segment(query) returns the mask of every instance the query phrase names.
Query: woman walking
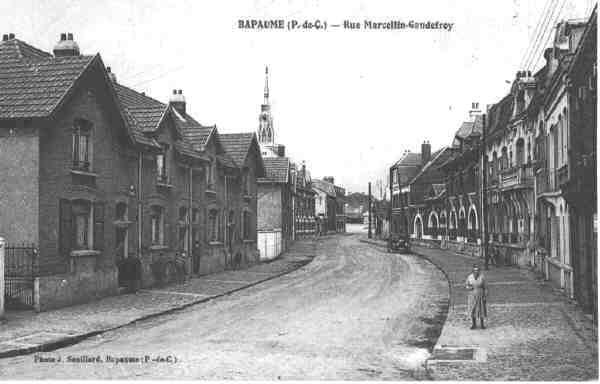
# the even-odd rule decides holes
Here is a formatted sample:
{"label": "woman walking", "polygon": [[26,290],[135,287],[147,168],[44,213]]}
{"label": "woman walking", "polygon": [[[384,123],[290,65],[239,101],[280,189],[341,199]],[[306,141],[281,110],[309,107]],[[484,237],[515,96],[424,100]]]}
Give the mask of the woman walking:
{"label": "woman walking", "polygon": [[479,269],[479,267],[476,263],[473,267],[472,273],[466,278],[466,288],[469,290],[467,306],[468,314],[472,320],[472,324],[471,329],[476,329],[476,321],[478,318],[482,329],[485,329],[484,320],[487,315],[486,303],[487,289],[484,276]]}

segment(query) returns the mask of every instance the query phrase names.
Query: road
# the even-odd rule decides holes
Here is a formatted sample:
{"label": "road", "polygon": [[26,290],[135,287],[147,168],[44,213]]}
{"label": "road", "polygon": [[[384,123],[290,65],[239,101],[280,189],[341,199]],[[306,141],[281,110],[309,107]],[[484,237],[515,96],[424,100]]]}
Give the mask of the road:
{"label": "road", "polygon": [[[110,332],[60,350],[38,354],[38,359],[60,359],[60,362],[35,362],[35,355],[0,360],[0,377],[5,378],[58,379],[154,379],[297,379],[396,380],[426,378],[422,364],[439,331],[444,305],[448,298],[448,285],[441,272],[430,264],[413,255],[388,254],[358,241],[358,235],[328,237],[319,241],[317,257],[311,263],[292,273],[225,297]],[[130,357],[144,359],[146,355],[150,357],[176,358],[177,362],[120,363],[108,362],[108,356],[115,358]],[[91,362],[98,356],[101,362]],[[79,362],[67,362],[74,358]]]}

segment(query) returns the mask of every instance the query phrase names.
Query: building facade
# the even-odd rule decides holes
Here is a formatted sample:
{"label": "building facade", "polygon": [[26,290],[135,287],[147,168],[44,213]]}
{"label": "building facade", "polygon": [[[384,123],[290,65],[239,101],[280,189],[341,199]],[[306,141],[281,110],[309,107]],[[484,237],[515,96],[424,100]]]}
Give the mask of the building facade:
{"label": "building facade", "polygon": [[[30,288],[37,310],[59,307],[118,293],[123,282],[122,267],[125,260],[136,259],[139,263],[142,286],[166,283],[193,273],[208,273],[257,261],[256,232],[251,230],[242,235],[227,233],[224,218],[234,212],[233,221],[239,222],[241,209],[249,211],[248,222],[256,221],[256,200],[244,200],[239,193],[242,176],[242,170],[222,148],[216,127],[203,127],[185,113],[185,100],[180,90],[173,93],[170,104],[164,104],[117,83],[116,78],[104,65],[100,55],[82,56],[71,34],[62,34],[51,55],[7,34],[0,43],[0,154],[5,165],[1,171],[0,232],[10,244],[25,242],[35,244],[37,250]],[[262,162],[247,163],[252,170],[249,183],[256,190],[256,176],[263,175]]]}

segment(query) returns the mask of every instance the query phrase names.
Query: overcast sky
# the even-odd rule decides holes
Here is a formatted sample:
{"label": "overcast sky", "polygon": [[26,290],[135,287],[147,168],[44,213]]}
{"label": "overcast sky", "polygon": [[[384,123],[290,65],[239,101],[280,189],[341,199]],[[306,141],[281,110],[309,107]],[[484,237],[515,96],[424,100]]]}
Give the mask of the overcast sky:
{"label": "overcast sky", "polygon": [[[305,160],[314,177],[335,176],[336,182],[351,191],[366,191],[367,182],[386,177],[388,167],[407,149],[418,151],[424,139],[430,140],[433,150],[450,143],[454,132],[466,118],[472,100],[485,105],[498,101],[510,88],[506,81],[514,78],[547,0],[465,1],[366,1],[252,0],[235,2],[178,0],[49,1],[25,0],[1,0],[0,5],[0,23],[4,33],[13,32],[17,37],[50,52],[61,32],[72,32],[83,54],[100,53],[106,65],[112,67],[120,82],[166,103],[172,88],[183,89],[190,113],[203,124],[217,124],[220,132],[256,131],[262,97],[265,65],[269,64],[271,75],[271,96],[277,143],[286,144],[288,154],[296,161]],[[452,31],[296,31],[250,31],[237,29],[239,18],[321,19],[333,24],[349,20],[361,22],[365,20],[439,21],[455,23]],[[591,5],[591,0],[548,0],[557,2],[556,15],[563,1],[562,18],[583,18]]]}

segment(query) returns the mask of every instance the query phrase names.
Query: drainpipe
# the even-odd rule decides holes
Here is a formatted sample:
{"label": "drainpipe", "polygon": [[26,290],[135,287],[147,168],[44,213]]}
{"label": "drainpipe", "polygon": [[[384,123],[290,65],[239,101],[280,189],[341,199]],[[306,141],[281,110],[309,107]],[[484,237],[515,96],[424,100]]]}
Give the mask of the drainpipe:
{"label": "drainpipe", "polygon": [[142,199],[142,176],[143,154],[140,150],[138,153],[138,164],[137,197],[137,235],[138,239],[137,244],[137,256],[139,260],[141,258],[142,240],[142,212],[143,208]]}
{"label": "drainpipe", "polygon": [[5,249],[6,243],[4,238],[0,237],[0,319],[4,318],[4,294],[5,288],[4,275],[4,271]]}
{"label": "drainpipe", "polygon": [[187,246],[188,244],[187,253],[190,259],[193,247],[192,230],[192,218],[193,206],[192,208],[193,200],[193,167],[190,163],[189,172],[189,203],[187,219],[188,233]]}

